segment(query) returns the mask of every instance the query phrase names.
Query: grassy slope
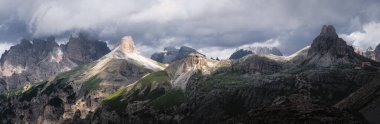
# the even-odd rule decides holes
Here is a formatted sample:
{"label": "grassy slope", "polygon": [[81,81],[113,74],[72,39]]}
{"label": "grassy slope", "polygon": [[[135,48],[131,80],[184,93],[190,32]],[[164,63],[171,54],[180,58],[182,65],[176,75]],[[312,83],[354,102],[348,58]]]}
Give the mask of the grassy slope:
{"label": "grassy slope", "polygon": [[82,87],[80,88],[84,91],[90,91],[95,89],[98,88],[99,85],[102,80],[98,78],[97,77],[96,75],[90,78],[85,82],[84,82]]}
{"label": "grassy slope", "polygon": [[89,65],[82,65],[77,67],[76,67],[70,70],[59,74],[50,82],[48,84],[46,87],[42,92],[44,94],[50,94],[57,89],[69,81],[71,75],[78,73],[76,72],[81,72],[85,70],[88,66]]}
{"label": "grassy slope", "polygon": [[148,101],[148,103],[156,108],[163,108],[172,106],[184,102],[184,96],[182,90],[170,90],[170,80],[168,74],[164,71],[160,71],[158,72],[154,72],[149,74],[138,81],[137,82],[126,87],[121,88],[111,95],[104,100],[103,104],[107,105],[109,109],[114,110],[123,111],[129,103],[136,101]]}
{"label": "grassy slope", "polygon": [[[252,84],[253,80],[250,79],[245,77],[242,77],[240,73],[234,72],[221,72],[223,73],[218,73],[213,75],[208,78],[203,82],[199,85],[207,90],[211,90],[215,88],[232,87],[239,87],[247,85]],[[199,76],[202,76],[198,74],[196,74]]]}

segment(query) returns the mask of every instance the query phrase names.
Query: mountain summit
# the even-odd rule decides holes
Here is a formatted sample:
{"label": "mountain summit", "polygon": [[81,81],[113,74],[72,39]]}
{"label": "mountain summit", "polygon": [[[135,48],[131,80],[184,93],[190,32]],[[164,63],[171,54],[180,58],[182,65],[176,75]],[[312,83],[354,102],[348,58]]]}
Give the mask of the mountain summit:
{"label": "mountain summit", "polygon": [[338,37],[338,36],[335,29],[332,25],[324,25],[321,30],[321,31],[320,35],[324,35],[329,36]]}
{"label": "mountain summit", "polygon": [[123,37],[121,41],[119,46],[118,46],[124,53],[128,53],[135,52],[135,46],[133,40],[131,36],[126,36],[124,37]]}
{"label": "mountain summit", "polygon": [[135,49],[134,42],[131,36],[126,36],[124,37],[123,37],[119,45],[113,49],[110,53],[104,56],[102,60],[107,58],[118,59],[123,59],[131,63],[144,67],[144,68],[157,71],[165,69],[164,68],[164,66],[158,62],[155,61],[151,59],[145,57],[139,54]]}
{"label": "mountain summit", "polygon": [[345,41],[341,38],[339,38],[336,32],[334,27],[331,25],[324,25],[322,28],[321,33],[314,39],[308,52],[307,57],[306,63],[325,67],[333,65],[342,64],[349,64],[347,63],[356,64],[360,62],[360,61],[358,57],[354,51],[353,47],[347,45]]}

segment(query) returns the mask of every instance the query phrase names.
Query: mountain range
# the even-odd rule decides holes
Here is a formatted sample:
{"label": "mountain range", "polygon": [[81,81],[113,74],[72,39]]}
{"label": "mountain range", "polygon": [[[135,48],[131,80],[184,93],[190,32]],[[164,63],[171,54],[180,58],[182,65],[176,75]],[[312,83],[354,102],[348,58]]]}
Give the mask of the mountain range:
{"label": "mountain range", "polygon": [[49,77],[54,76],[64,71],[67,71],[79,65],[86,64],[98,59],[110,51],[106,43],[92,38],[81,32],[78,36],[74,37],[70,37],[68,43],[59,45],[55,41],[55,37],[50,37],[46,39],[34,39],[31,41],[24,39],[18,44],[5,51],[2,55],[0,59],[0,72],[1,78],[5,83],[1,86],[0,93],[8,90],[20,88],[26,84],[34,84],[48,79]]}
{"label": "mountain range", "polygon": [[[54,74],[50,74],[50,78],[36,76],[34,83],[20,83],[12,89],[8,88],[9,82],[5,80],[0,82],[8,86],[0,98],[0,113],[1,123],[167,123],[173,124],[182,123],[188,124],[197,123],[207,124],[212,123],[251,123],[256,124],[271,123],[336,123],[353,124],[378,123],[380,111],[378,90],[380,90],[380,63],[361,54],[337,35],[334,27],[330,25],[324,25],[318,35],[311,44],[289,56],[283,56],[281,52],[275,48],[264,48],[254,47],[238,50],[227,60],[214,60],[188,47],[175,48],[171,47],[165,48],[164,52],[153,54],[152,59],[141,56],[135,47],[132,37],[128,36],[122,38],[119,44],[110,52],[97,42],[95,46],[86,46],[84,51],[79,50],[85,46],[77,45],[70,46],[75,38],[65,45],[53,47],[47,52],[37,52],[32,55],[41,53],[42,57],[30,59],[26,62],[36,61],[62,63],[74,63],[71,65],[58,63],[57,67],[66,67],[68,71],[56,70]],[[11,64],[17,70],[2,71],[3,74],[24,73],[26,69],[18,64]],[[23,41],[17,46],[21,47],[38,45],[38,41],[34,43]],[[55,45],[50,38],[42,43]],[[13,48],[2,55],[12,55]],[[9,59],[2,57],[4,63],[17,59]],[[25,65],[32,67],[40,67],[20,61]],[[48,72],[44,70],[34,69],[33,71]],[[5,65],[1,70],[7,70]]]}
{"label": "mountain range", "polygon": [[379,62],[380,60],[380,44],[377,46],[376,47],[374,50],[372,47],[370,47],[364,50],[362,48],[358,47],[355,47],[354,45],[354,49],[356,53],[363,56]]}

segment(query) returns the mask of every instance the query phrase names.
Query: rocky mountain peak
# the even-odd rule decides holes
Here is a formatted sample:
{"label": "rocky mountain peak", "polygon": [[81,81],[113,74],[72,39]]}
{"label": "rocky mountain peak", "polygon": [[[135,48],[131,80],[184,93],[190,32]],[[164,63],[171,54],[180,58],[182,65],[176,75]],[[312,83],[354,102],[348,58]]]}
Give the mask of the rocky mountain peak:
{"label": "rocky mountain peak", "polygon": [[197,53],[190,53],[184,60],[184,71],[187,70],[196,69],[200,69],[206,64],[207,60],[207,59],[204,55]]}
{"label": "rocky mountain peak", "polygon": [[339,64],[346,63],[355,63],[359,62],[353,47],[347,45],[345,41],[341,38],[339,38],[335,31],[334,27],[330,25],[324,25],[322,28],[320,35],[317,36],[313,41],[307,55],[308,58],[307,61],[316,65],[323,66],[329,66],[331,65],[341,63]]}
{"label": "rocky mountain peak", "polygon": [[[77,37],[70,37],[68,44],[58,45],[55,41],[55,37],[50,37],[43,39],[38,38],[31,40],[23,39],[20,43],[13,46],[8,50],[3,53],[0,60],[0,74],[5,81],[7,85],[7,89],[13,89],[18,88],[26,83],[37,83],[61,72],[66,71],[78,65],[88,63],[98,59],[110,51],[105,42],[90,38],[84,35],[80,35]],[[0,92],[4,92],[1,89]]]}
{"label": "rocky mountain peak", "polygon": [[32,45],[30,41],[26,39],[22,39],[20,43],[20,45]]}
{"label": "rocky mountain peak", "polygon": [[119,48],[125,53],[130,53],[135,52],[135,47],[134,42],[131,36],[127,36],[123,37],[119,45]]}
{"label": "rocky mountain peak", "polygon": [[331,36],[338,37],[338,36],[334,27],[335,26],[329,25],[324,25],[321,30],[320,36],[321,35],[327,35]]}
{"label": "rocky mountain peak", "polygon": [[210,62],[206,57],[205,55],[198,53],[190,53],[184,58],[178,61],[175,61],[169,65],[166,69],[167,74],[168,72],[169,77],[173,78],[172,85],[175,87],[183,89],[185,88],[189,78],[198,70],[204,71],[208,71],[207,70],[206,68],[210,67]]}

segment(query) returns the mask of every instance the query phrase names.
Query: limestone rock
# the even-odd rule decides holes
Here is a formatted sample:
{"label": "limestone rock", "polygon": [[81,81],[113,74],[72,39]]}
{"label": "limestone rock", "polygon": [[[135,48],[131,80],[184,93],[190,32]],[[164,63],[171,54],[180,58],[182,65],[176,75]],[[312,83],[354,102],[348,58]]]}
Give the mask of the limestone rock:
{"label": "limestone rock", "polygon": [[131,36],[127,36],[123,37],[119,46],[122,51],[126,53],[136,52],[135,51],[135,46],[133,40]]}

